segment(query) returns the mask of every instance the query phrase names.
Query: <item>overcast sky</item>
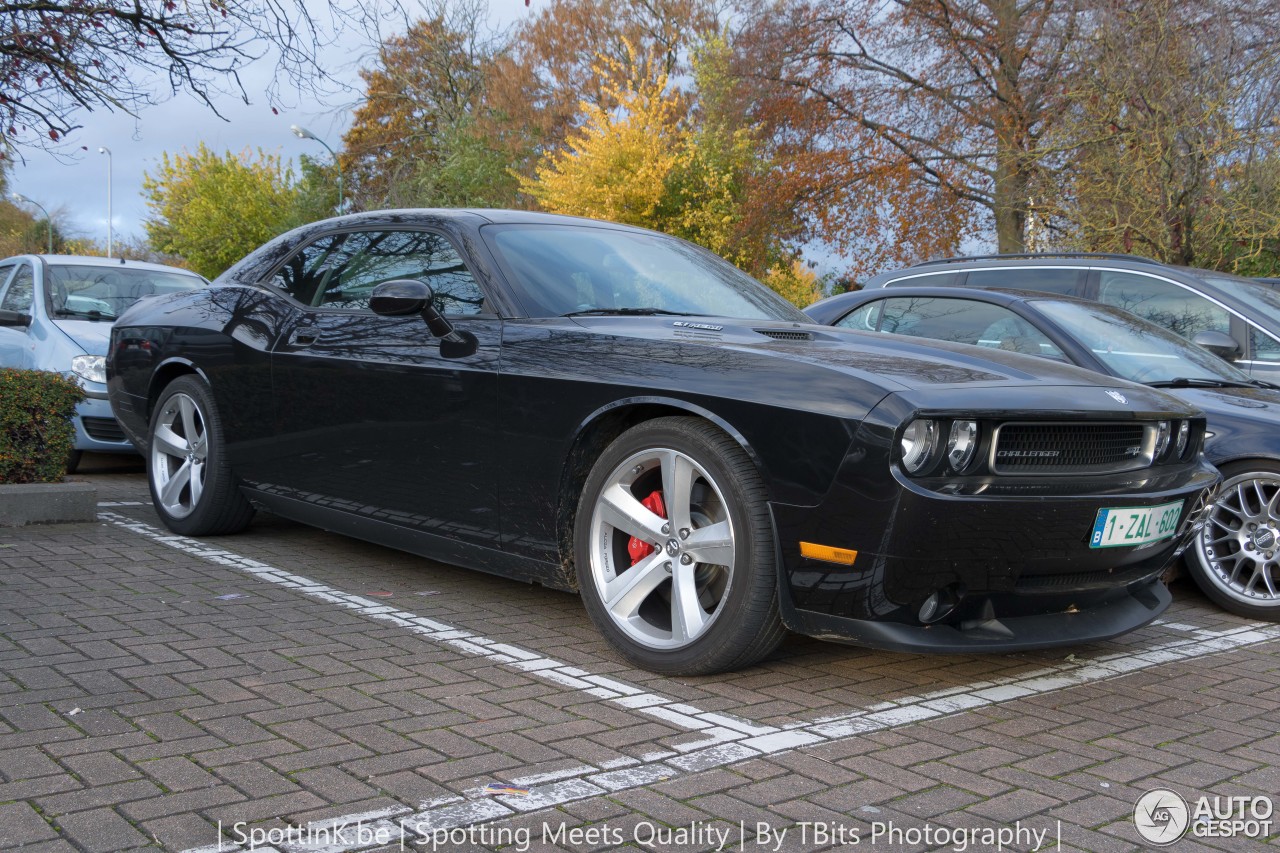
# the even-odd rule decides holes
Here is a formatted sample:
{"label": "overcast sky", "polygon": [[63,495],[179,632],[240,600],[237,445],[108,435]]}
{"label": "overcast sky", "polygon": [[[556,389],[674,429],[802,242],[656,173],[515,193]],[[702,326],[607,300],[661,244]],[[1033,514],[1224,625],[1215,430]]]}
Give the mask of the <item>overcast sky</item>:
{"label": "overcast sky", "polygon": [[[62,208],[69,232],[105,243],[107,235],[108,156],[98,153],[99,146],[111,149],[111,217],[116,240],[142,236],[147,209],[141,194],[144,171],[154,173],[164,152],[194,151],[201,141],[218,153],[260,149],[296,163],[300,153],[323,159],[329,155],[318,142],[297,139],[289,130],[292,123],[307,128],[337,150],[351,119],[351,108],[363,95],[357,71],[373,55],[374,47],[361,33],[347,33],[342,44],[327,52],[324,68],[332,77],[350,87],[349,91],[326,97],[326,103],[286,88],[276,116],[265,92],[273,77],[274,61],[269,59],[246,68],[242,76],[251,104],[229,97],[215,101],[226,122],[186,93],[143,111],[136,119],[123,113],[83,112],[77,121],[84,126],[68,139],[70,146],[57,156],[39,151],[27,151],[25,163],[15,163],[9,187],[54,212]],[[489,0],[491,19],[495,26],[509,24],[538,10],[543,0],[532,0],[528,9],[522,0]]]}

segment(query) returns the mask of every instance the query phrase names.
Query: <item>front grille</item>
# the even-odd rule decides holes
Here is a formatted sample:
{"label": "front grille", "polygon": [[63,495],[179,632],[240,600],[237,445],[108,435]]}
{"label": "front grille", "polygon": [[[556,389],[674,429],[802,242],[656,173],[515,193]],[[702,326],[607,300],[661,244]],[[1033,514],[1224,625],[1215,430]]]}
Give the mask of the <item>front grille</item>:
{"label": "front grille", "polygon": [[118,422],[113,418],[91,417],[82,417],[82,423],[86,434],[94,440],[108,442],[124,442],[126,437]]}
{"label": "front grille", "polygon": [[809,332],[785,330],[765,329],[756,329],[758,333],[776,340],[791,341],[810,341],[814,339],[813,334]]}
{"label": "front grille", "polygon": [[1154,439],[1154,428],[1137,423],[1011,423],[1001,425],[996,432],[991,451],[991,470],[998,474],[1053,474],[1110,473],[1141,469],[1150,465]]}

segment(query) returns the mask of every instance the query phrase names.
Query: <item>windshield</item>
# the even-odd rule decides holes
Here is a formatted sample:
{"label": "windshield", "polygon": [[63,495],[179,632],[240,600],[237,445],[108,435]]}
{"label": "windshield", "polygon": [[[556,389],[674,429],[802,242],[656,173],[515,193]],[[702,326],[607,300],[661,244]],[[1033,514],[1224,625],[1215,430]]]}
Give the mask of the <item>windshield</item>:
{"label": "windshield", "polygon": [[661,235],[599,227],[566,225],[487,225],[483,232],[531,316],[559,316],[589,314],[669,314],[805,322],[812,321],[778,295],[720,258],[683,241]]}
{"label": "windshield", "polygon": [[1255,312],[1270,320],[1269,324],[1273,329],[1280,321],[1280,290],[1242,278],[1223,275],[1202,275],[1204,280],[1245,303]]}
{"label": "windshield", "polygon": [[135,267],[94,265],[48,264],[45,280],[53,315],[60,317],[81,317],[93,319],[114,319],[133,303],[146,296],[179,292],[195,289],[205,284],[203,279],[193,274],[180,271],[154,270]]}
{"label": "windshield", "polygon": [[1036,308],[1053,320],[1080,344],[1086,347],[1117,376],[1134,381],[1149,383],[1181,379],[1204,379],[1250,384],[1249,377],[1213,354],[1160,327],[1127,312],[1102,305],[1048,300],[1035,300]]}

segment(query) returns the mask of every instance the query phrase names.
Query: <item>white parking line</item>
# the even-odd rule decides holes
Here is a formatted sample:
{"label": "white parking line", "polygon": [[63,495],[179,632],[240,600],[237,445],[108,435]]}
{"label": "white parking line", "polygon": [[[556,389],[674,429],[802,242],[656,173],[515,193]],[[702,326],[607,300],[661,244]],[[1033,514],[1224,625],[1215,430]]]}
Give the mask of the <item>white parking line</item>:
{"label": "white parking line", "polygon": [[[400,626],[435,643],[512,668],[567,689],[576,690],[699,735],[644,759],[624,759],[602,766],[586,764],[554,774],[538,774],[511,780],[512,785],[531,788],[530,796],[502,795],[482,798],[481,790],[467,791],[461,801],[436,802],[412,814],[383,819],[420,833],[481,823],[650,784],[684,774],[897,727],[1138,672],[1148,668],[1280,639],[1280,625],[1249,624],[1218,632],[1172,623],[1166,626],[1190,635],[1140,649],[1048,666],[1032,672],[887,701],[839,715],[779,727],[762,724],[722,712],[710,712],[614,678],[594,674],[518,646],[499,642],[447,624],[342,591],[250,558],[185,537],[171,535],[152,526],[111,512],[100,512],[102,520],[162,544],[372,618]],[[337,853],[377,846],[355,844],[325,848]],[[284,844],[281,851],[305,850]],[[222,850],[241,849],[229,843]]]}

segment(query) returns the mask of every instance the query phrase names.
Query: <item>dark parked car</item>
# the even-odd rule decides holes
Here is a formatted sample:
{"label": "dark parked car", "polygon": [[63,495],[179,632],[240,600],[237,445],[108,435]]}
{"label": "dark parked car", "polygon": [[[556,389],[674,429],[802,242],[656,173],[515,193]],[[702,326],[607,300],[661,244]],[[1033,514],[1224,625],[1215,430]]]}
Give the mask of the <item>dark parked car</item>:
{"label": "dark parked car", "polygon": [[1196,409],[1162,392],[1016,354],[990,354],[825,328],[719,258],[686,242],[634,228],[559,216],[500,211],[382,211],[319,222],[275,239],[232,267],[207,291],[150,301],[116,324],[108,370],[112,403],[131,436],[147,449],[153,502],[165,525],[186,535],[226,533],[246,526],[256,505],[308,523],[468,567],[581,592],[590,617],[626,658],[659,672],[700,673],[744,666],[773,650],[785,630],[899,650],[1002,651],[1082,642],[1121,633],[1153,619],[1170,601],[1159,575],[1181,551],[1218,475],[1199,455],[1205,421]]}
{"label": "dark parked car", "polygon": [[208,281],[190,271],[154,264],[99,257],[55,255],[24,255],[0,260],[0,367],[47,370],[74,375],[85,389],[86,399],[77,405],[73,418],[74,438],[68,469],[73,472],[83,451],[130,453],[135,451],[112,415],[106,393],[104,365],[110,325],[120,312],[144,296],[203,287]]}
{"label": "dark parked car", "polygon": [[1208,424],[1204,452],[1226,478],[1186,562],[1195,581],[1212,599],[1234,613],[1280,622],[1280,389],[1254,379],[1197,346],[1124,310],[1068,297],[1021,291],[988,291],[965,288],[891,288],[839,295],[805,309],[815,321],[839,326],[1026,352],[1170,391],[1206,413]]}
{"label": "dark parked car", "polygon": [[1200,332],[1212,331],[1228,335],[1235,343],[1235,349],[1220,353],[1253,377],[1280,384],[1280,290],[1246,278],[1200,269],[1172,266],[1135,256],[1067,253],[986,256],[940,260],[878,275],[865,282],[864,289],[906,286],[958,286],[1031,290],[1076,296],[1125,309],[1191,340]]}

